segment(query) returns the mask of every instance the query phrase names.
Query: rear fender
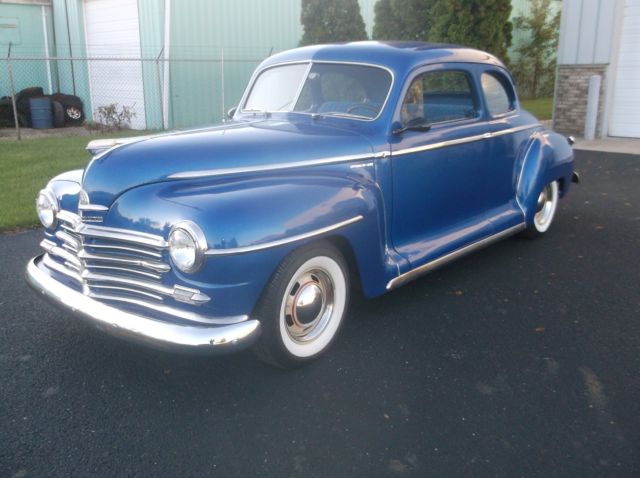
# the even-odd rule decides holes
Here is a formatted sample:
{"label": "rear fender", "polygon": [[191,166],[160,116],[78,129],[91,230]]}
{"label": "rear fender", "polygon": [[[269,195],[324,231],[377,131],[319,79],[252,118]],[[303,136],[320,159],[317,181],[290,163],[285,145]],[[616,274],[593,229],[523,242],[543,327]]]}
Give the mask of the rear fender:
{"label": "rear fender", "polygon": [[561,197],[567,193],[570,185],[573,171],[573,151],[566,138],[554,132],[548,131],[539,131],[532,135],[527,146],[524,150],[521,169],[517,185],[517,200],[523,210],[527,224],[531,225],[536,209],[537,199],[544,186],[557,179],[560,183],[560,193]]}

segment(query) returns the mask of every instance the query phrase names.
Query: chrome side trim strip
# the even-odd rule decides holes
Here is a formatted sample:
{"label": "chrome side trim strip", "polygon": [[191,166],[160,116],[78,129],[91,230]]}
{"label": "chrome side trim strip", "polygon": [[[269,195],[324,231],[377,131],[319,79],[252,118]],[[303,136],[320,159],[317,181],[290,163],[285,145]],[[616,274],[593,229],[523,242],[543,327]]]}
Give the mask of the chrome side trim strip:
{"label": "chrome side trim strip", "polygon": [[101,212],[108,211],[109,208],[105,206],[92,204],[79,204],[78,206],[78,210],[82,211],[86,211]]}
{"label": "chrome side trim strip", "polygon": [[434,270],[446,264],[466,255],[489,245],[502,239],[517,233],[525,229],[526,225],[522,223],[458,249],[405,273],[393,279],[387,284],[386,289],[391,290]]}
{"label": "chrome side trim strip", "polygon": [[468,143],[483,140],[527,130],[542,126],[539,124],[530,124],[527,125],[511,128],[491,133],[490,132],[482,134],[444,141],[416,147],[401,149],[396,151],[392,151],[392,156],[395,156],[427,151],[455,145]]}
{"label": "chrome side trim strip", "polygon": [[241,254],[276,247],[294,242],[303,240],[330,232],[354,223],[363,219],[362,214],[349,219],[329,226],[305,233],[278,240],[265,243],[241,247],[225,249],[210,249],[205,252],[206,256],[226,255]]}
{"label": "chrome side trim strip", "polygon": [[[40,296],[65,310],[70,315],[75,315],[78,319],[95,326],[104,332],[122,339],[130,340],[145,345],[167,350],[212,354],[235,351],[252,345],[260,335],[261,327],[259,320],[250,320],[247,316],[209,317],[133,299],[113,298],[107,295],[94,297],[86,296],[56,280],[37,266],[42,257],[37,257],[28,262],[26,273],[27,282]],[[105,300],[129,302],[175,316],[179,313],[194,324],[178,323],[155,319],[121,309],[94,299],[99,297]]]}
{"label": "chrome side trim strip", "polygon": [[[309,167],[343,163],[371,159],[377,159],[389,156],[388,151],[384,151],[376,153],[369,153],[341,156],[269,165],[262,165],[250,167],[244,167],[206,170],[200,171],[187,171],[173,174],[168,176],[168,179],[189,179],[207,177],[212,177],[235,174],[251,173],[275,171],[305,167]],[[483,140],[527,130],[542,126],[539,124],[531,124],[522,126],[510,128],[492,133],[487,133],[430,144],[412,148],[403,149],[391,152],[392,156],[409,154],[437,149],[450,146]]]}
{"label": "chrome side trim strip", "polygon": [[262,165],[250,167],[243,167],[197,171],[189,171],[177,173],[168,176],[168,179],[183,179],[220,176],[226,175],[274,171],[299,168],[343,163],[363,160],[367,159],[383,157],[389,153],[384,152],[378,153],[368,153],[340,156],[310,160],[299,161],[288,163],[284,163],[269,165]]}

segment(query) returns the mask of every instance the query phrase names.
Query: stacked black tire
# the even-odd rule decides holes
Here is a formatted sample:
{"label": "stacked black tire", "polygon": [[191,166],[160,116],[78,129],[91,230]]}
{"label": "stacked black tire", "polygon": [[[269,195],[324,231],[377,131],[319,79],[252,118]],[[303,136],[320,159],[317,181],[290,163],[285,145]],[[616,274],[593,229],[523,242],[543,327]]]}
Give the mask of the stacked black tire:
{"label": "stacked black tire", "polygon": [[[32,87],[21,90],[16,96],[16,105],[18,113],[18,119],[21,126],[28,127],[32,127],[30,104],[30,98],[36,98],[47,97],[51,98],[52,104],[54,123],[54,127],[74,126],[78,126],[83,123],[85,118],[82,101],[78,96],[59,93],[51,95],[45,95],[42,87]],[[10,97],[4,97],[0,99],[0,126],[13,126],[14,122],[13,115],[13,111]]]}

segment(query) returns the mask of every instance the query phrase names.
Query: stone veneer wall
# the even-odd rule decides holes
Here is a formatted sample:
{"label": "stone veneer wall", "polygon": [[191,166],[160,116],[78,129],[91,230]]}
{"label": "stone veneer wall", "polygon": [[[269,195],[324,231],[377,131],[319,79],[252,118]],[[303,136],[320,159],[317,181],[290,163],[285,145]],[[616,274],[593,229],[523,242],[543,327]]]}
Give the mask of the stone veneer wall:
{"label": "stone veneer wall", "polygon": [[565,135],[583,136],[584,132],[587,107],[588,91],[590,77],[594,75],[601,75],[602,79],[598,109],[598,114],[596,130],[596,137],[602,136],[602,122],[606,93],[606,76],[608,65],[558,65],[554,112],[554,130]]}

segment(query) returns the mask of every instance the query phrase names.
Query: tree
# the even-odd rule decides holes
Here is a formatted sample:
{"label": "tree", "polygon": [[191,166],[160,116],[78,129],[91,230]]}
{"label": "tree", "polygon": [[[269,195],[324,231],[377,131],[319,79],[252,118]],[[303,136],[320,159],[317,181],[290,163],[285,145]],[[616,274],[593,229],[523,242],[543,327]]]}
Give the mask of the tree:
{"label": "tree", "polygon": [[435,0],[379,0],[375,5],[375,16],[373,32],[373,38],[377,40],[404,40],[427,41],[430,28],[430,11]]}
{"label": "tree", "polygon": [[515,79],[523,96],[533,98],[551,95],[553,91],[560,21],[560,10],[553,14],[550,8],[553,0],[531,0],[529,15],[516,17],[514,23],[516,27],[528,33],[528,38],[515,50],[518,56],[513,68]]}
{"label": "tree", "polygon": [[480,49],[493,54],[506,62],[508,61],[507,50],[511,44],[513,24],[509,21],[511,10],[511,0],[437,0],[431,10],[431,27],[429,35],[429,41],[455,43]]}
{"label": "tree", "polygon": [[301,45],[347,41],[367,40],[368,38],[358,2],[358,0],[302,0],[301,22],[304,30]]}

